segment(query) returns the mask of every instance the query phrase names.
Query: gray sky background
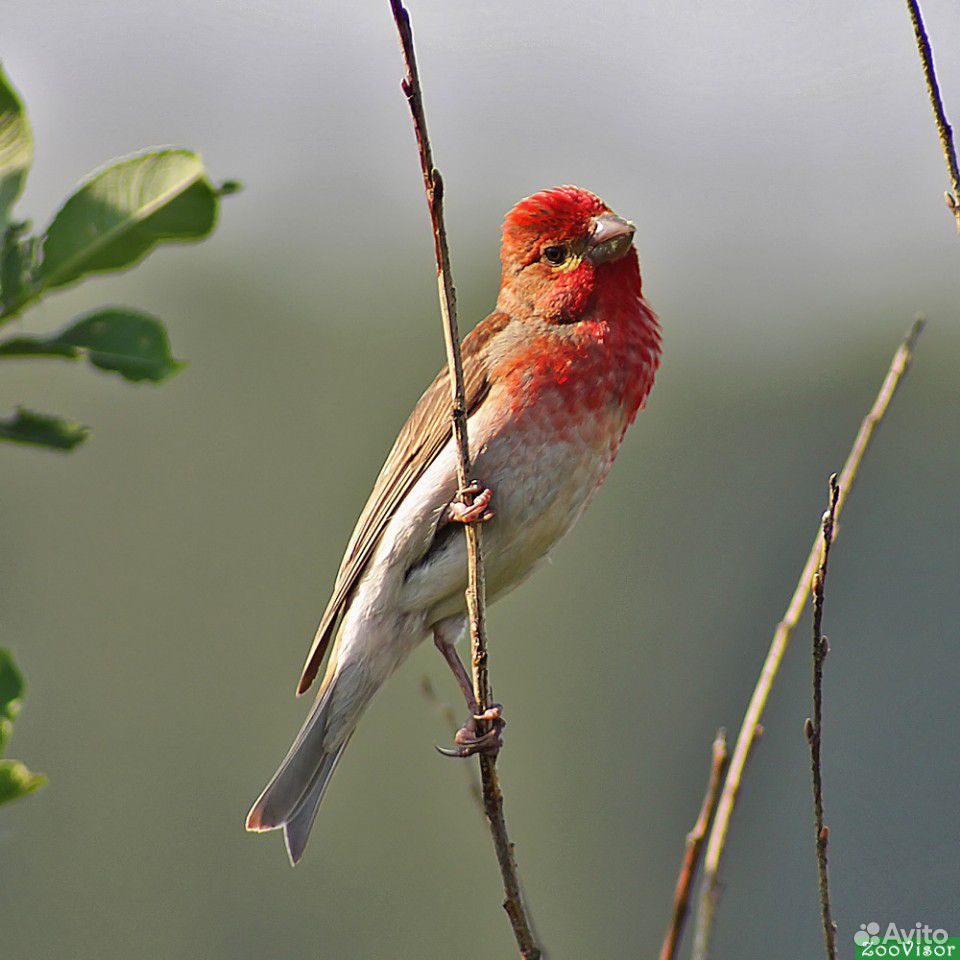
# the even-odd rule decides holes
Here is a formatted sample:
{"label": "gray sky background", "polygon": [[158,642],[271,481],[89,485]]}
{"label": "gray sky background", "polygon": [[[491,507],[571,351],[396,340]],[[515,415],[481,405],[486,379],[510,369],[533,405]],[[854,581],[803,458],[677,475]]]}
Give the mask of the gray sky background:
{"label": "gray sky background", "polygon": [[[726,343],[762,354],[781,350],[788,331],[791,347],[819,352],[831,332],[846,340],[870,324],[900,326],[915,310],[947,310],[959,293],[950,222],[941,205],[945,174],[904,10],[898,4],[608,3],[599,4],[417,3],[413,10],[433,138],[448,184],[455,266],[482,268],[482,289],[464,305],[467,324],[489,305],[500,217],[520,196],[562,181],[592,188],[636,222],[649,295],[667,319],[668,338]],[[108,158],[154,142],[200,147],[214,175],[240,177],[249,185],[211,256],[242,264],[246,257],[281,256],[298,293],[322,291],[342,273],[344,259],[368,258],[372,270],[404,263],[410,248],[429,254],[408,118],[398,103],[396,40],[381,4],[96,2],[77,5],[37,0],[8,25],[3,53],[9,69],[29,98],[39,147],[26,205],[40,220],[76,179]],[[960,88],[960,59],[945,54],[960,45],[960,18],[949,1],[926,5],[944,91]]]}

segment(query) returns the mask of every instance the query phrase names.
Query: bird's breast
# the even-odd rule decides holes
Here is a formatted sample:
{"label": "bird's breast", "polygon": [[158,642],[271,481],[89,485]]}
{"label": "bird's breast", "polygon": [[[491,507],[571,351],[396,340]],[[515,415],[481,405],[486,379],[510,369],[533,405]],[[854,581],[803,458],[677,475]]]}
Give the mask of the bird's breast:
{"label": "bird's breast", "polygon": [[612,437],[617,445],[650,391],[659,359],[659,334],[656,319],[642,299],[636,299],[627,310],[562,326],[544,324],[539,330],[498,360],[491,379],[505,390],[512,416],[519,425],[529,421],[531,429],[541,428],[565,440],[579,439],[593,447],[607,447]]}
{"label": "bird's breast", "polygon": [[[484,554],[488,592],[492,599],[519,583],[577,521],[612,465],[625,432],[648,394],[657,365],[658,343],[654,319],[652,333],[620,324],[585,321],[567,328],[542,329],[499,355],[492,370],[490,394],[469,424],[474,476],[493,491],[494,518],[484,525]],[[462,609],[466,561],[462,532],[442,530],[422,560],[406,574],[402,601],[405,608],[431,608],[434,619]]]}

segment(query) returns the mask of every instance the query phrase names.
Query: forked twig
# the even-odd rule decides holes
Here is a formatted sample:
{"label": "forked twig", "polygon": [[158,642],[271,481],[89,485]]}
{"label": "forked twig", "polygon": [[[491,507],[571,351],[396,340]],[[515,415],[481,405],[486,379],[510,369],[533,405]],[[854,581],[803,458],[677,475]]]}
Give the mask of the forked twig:
{"label": "forked twig", "polygon": [[833,538],[836,513],[840,490],[835,473],[829,480],[829,505],[821,520],[819,563],[812,582],[813,605],[813,719],[807,718],[803,727],[810,747],[815,821],[815,842],[817,857],[820,903],[826,950],[828,960],[837,960],[836,941],[836,927],[832,917],[827,864],[828,828],[824,823],[821,758],[822,723],[822,686],[824,661],[829,651],[829,642],[822,632],[822,619],[826,578],[830,548]]}
{"label": "forked twig", "polygon": [[[402,88],[412,115],[419,151],[421,169],[434,237],[440,305],[450,378],[452,431],[457,451],[457,470],[460,489],[464,492],[470,483],[470,463],[465,396],[456,307],[456,295],[452,279],[443,213],[443,180],[433,161],[422,98],[409,15],[401,0],[389,0],[398,31],[406,70]],[[526,960],[539,960],[542,955],[523,901],[514,850],[507,833],[503,810],[503,798],[493,754],[481,753],[479,757],[484,809],[490,828],[503,883],[505,897],[503,905],[509,917],[521,955]],[[474,695],[481,713],[491,706],[485,623],[485,590],[480,526],[464,523],[468,562],[468,582],[466,594],[471,642]],[[468,494],[460,493],[466,503]]]}
{"label": "forked twig", "polygon": [[685,849],[675,889],[671,921],[665,936],[660,953],[660,960],[673,960],[687,916],[691,889],[705,839],[716,805],[728,757],[726,731],[722,728],[718,731],[712,746],[711,768],[707,787],[698,816],[693,827],[686,837]]}
{"label": "forked twig", "polygon": [[[693,960],[707,960],[719,889],[719,868],[748,756],[768,698],[789,640],[803,610],[820,556],[820,533],[819,529],[784,617],[777,627],[740,729],[708,841],[698,905]],[[835,515],[837,519],[852,487],[864,455],[912,359],[914,347],[924,325],[923,318],[918,318],[904,338],[893,357],[885,378],[870,410],[862,422],[839,477],[839,491]]]}
{"label": "forked twig", "polygon": [[960,175],[952,128],[947,119],[934,67],[931,47],[917,0],[906,0],[913,27],[926,85],[934,115],[941,147],[946,161],[953,191],[945,193],[946,203],[956,219],[958,232],[960,232]]}

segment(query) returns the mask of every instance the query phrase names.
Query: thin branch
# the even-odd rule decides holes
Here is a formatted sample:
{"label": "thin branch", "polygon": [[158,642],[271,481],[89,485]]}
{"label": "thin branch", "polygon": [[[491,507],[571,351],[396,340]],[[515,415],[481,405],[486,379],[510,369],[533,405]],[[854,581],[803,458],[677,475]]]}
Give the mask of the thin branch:
{"label": "thin branch", "polygon": [[722,728],[718,731],[712,746],[711,766],[707,789],[696,821],[686,838],[684,854],[675,889],[672,917],[661,948],[660,960],[674,960],[688,911],[691,888],[707,833],[718,799],[723,776],[728,758],[726,731]]}
{"label": "thin branch", "polygon": [[[698,906],[693,960],[707,960],[711,933],[719,891],[719,868],[747,760],[768,698],[791,635],[798,621],[811,588],[813,574],[817,568],[820,552],[820,533],[819,529],[784,617],[777,627],[740,729],[708,842]],[[916,342],[924,326],[923,318],[918,318],[897,349],[873,405],[861,424],[839,478],[840,489],[835,514],[837,519],[852,488],[864,455],[904,375],[910,366]]]}
{"label": "thin branch", "polygon": [[[456,297],[449,261],[449,254],[443,215],[443,181],[433,162],[418,73],[409,14],[400,0],[390,0],[391,10],[398,30],[406,71],[401,85],[412,115],[419,151],[422,176],[433,230],[440,305],[450,378],[452,431],[458,455],[457,468],[460,490],[464,491],[470,482],[470,463],[465,396],[456,307]],[[504,887],[504,908],[508,914],[521,955],[526,960],[539,960],[542,955],[523,901],[513,846],[509,839],[503,814],[503,798],[494,756],[481,753],[479,757],[483,791],[483,804],[490,828]],[[471,642],[474,695],[481,713],[491,706],[485,622],[485,589],[480,526],[465,523],[468,564],[468,582],[466,594]],[[470,497],[461,491],[465,503]]]}
{"label": "thin branch", "polygon": [[810,746],[815,820],[815,842],[817,857],[820,903],[826,951],[828,960],[837,960],[836,939],[836,926],[832,918],[827,863],[828,827],[824,824],[821,757],[822,723],[822,686],[824,661],[829,651],[829,642],[822,632],[823,604],[829,554],[832,541],[840,490],[835,473],[829,480],[829,506],[822,516],[819,564],[812,583],[813,603],[813,719],[806,718],[805,733]]}
{"label": "thin branch", "polygon": [[[428,675],[424,674],[421,679],[421,691],[425,699],[434,706],[445,724],[450,730],[451,736],[455,735],[460,726],[455,713],[451,705],[441,699]],[[474,768],[470,765],[464,764],[463,768],[467,778],[469,792],[474,801],[481,816],[485,816],[481,784]]]}
{"label": "thin branch", "polygon": [[941,147],[945,158],[953,190],[945,193],[946,204],[956,219],[958,232],[960,232],[960,175],[952,128],[946,116],[934,67],[932,50],[917,0],[906,0],[913,27],[926,85],[934,115]]}

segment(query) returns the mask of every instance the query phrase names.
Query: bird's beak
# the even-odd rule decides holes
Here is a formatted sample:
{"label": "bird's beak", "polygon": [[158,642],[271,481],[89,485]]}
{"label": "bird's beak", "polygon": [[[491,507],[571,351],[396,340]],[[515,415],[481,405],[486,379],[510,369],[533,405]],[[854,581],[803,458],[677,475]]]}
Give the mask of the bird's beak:
{"label": "bird's beak", "polygon": [[595,264],[617,260],[624,256],[630,248],[635,231],[635,226],[627,220],[613,214],[605,214],[593,218],[593,231],[588,243],[587,256]]}

